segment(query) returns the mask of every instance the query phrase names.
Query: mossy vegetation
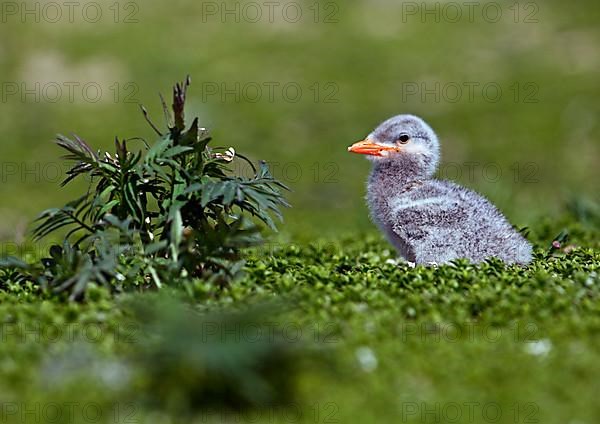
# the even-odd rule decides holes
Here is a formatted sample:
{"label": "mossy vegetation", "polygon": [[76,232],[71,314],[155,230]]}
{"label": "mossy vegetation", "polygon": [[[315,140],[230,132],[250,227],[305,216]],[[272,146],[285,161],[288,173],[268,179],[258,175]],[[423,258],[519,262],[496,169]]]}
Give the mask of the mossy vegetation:
{"label": "mossy vegetation", "polygon": [[[461,262],[435,268],[415,267],[396,263],[389,246],[376,235],[320,240],[305,245],[274,243],[246,254],[245,277],[224,288],[200,279],[190,279],[186,285],[153,292],[114,295],[104,287],[89,285],[81,302],[58,302],[30,285],[5,284],[0,309],[2,323],[1,393],[10,394],[19,408],[34,404],[78,402],[74,412],[81,420],[84,406],[94,405],[104,414],[101,422],[112,422],[115,413],[122,419],[204,422],[226,422],[237,418],[243,422],[319,422],[481,422],[594,422],[600,415],[594,399],[600,377],[600,344],[600,254],[597,230],[570,215],[555,225],[541,223],[529,232],[537,247],[534,262],[528,267],[507,267],[497,260],[476,266]],[[549,247],[562,228],[571,235],[558,249]],[[7,416],[7,422],[19,422],[19,415]]]}

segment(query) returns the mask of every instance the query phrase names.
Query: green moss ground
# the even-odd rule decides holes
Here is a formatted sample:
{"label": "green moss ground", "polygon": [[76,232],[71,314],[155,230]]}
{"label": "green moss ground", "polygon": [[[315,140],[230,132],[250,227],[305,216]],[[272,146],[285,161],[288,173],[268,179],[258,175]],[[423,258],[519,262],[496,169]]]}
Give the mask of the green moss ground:
{"label": "green moss ground", "polygon": [[[221,291],[197,281],[162,293],[186,305],[182,310],[171,302],[150,303],[150,315],[138,311],[141,299],[155,299],[157,294],[125,294],[113,299],[102,289],[91,288],[83,304],[70,304],[43,298],[31,288],[5,287],[1,295],[0,394],[4,402],[4,422],[21,422],[29,407],[29,419],[51,417],[53,404],[63,412],[63,422],[90,422],[96,410],[102,413],[96,422],[229,422],[326,422],[591,423],[599,420],[600,412],[596,399],[600,388],[600,254],[597,229],[566,220],[575,250],[547,256],[548,237],[556,228],[540,223],[530,235],[538,244],[535,261],[528,268],[506,267],[494,261],[476,267],[462,262],[433,269],[394,264],[391,249],[375,235],[318,241],[306,245],[273,244],[249,257],[246,278]],[[223,399],[231,405],[242,405],[236,389],[250,407],[240,412],[216,412]],[[259,361],[259,374],[276,378],[257,379],[246,373],[249,361]],[[215,315],[234,310],[243,315],[226,325]],[[278,334],[286,347],[285,354],[270,352],[276,344],[269,334]],[[209,371],[221,367],[227,371],[214,381]],[[203,322],[179,317],[188,309]],[[219,395],[215,399],[205,387],[210,387]],[[68,417],[68,403],[76,403]],[[287,392],[268,395],[270,389]]]}

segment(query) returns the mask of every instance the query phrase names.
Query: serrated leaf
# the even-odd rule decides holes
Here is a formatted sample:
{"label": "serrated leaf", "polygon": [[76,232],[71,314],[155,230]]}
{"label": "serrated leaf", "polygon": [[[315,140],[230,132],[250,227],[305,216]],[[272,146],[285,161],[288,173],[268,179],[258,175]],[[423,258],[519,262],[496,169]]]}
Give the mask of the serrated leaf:
{"label": "serrated leaf", "polygon": [[211,183],[204,184],[201,194],[201,206],[204,207],[214,199],[213,194],[213,190],[217,189],[216,188],[216,184],[215,184],[211,182]]}
{"label": "serrated leaf", "polygon": [[195,150],[191,147],[187,146],[173,146],[165,151],[161,154],[161,158],[168,158],[175,157],[183,153],[189,152]]}

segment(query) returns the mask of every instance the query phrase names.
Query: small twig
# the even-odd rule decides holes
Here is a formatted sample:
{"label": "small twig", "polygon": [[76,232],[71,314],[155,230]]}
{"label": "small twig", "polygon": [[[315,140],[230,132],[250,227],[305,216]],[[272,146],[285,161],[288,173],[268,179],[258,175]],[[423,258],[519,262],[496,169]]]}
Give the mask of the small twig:
{"label": "small twig", "polygon": [[165,100],[162,94],[160,92],[159,94],[160,99],[162,105],[165,122],[170,129],[173,125],[173,122],[170,115],[169,109]]}
{"label": "small twig", "polygon": [[150,119],[147,111],[144,106],[140,104],[140,107],[144,116],[145,119],[148,123],[154,130],[158,135],[162,137],[163,135],[153,123]]}

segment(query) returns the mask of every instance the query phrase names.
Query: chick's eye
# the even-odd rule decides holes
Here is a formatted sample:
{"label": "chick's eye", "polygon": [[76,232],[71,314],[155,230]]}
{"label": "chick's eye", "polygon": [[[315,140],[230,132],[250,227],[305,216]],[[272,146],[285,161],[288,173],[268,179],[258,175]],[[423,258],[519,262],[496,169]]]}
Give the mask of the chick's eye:
{"label": "chick's eye", "polygon": [[399,137],[398,142],[405,144],[409,141],[410,137],[409,135],[405,134],[404,134]]}

